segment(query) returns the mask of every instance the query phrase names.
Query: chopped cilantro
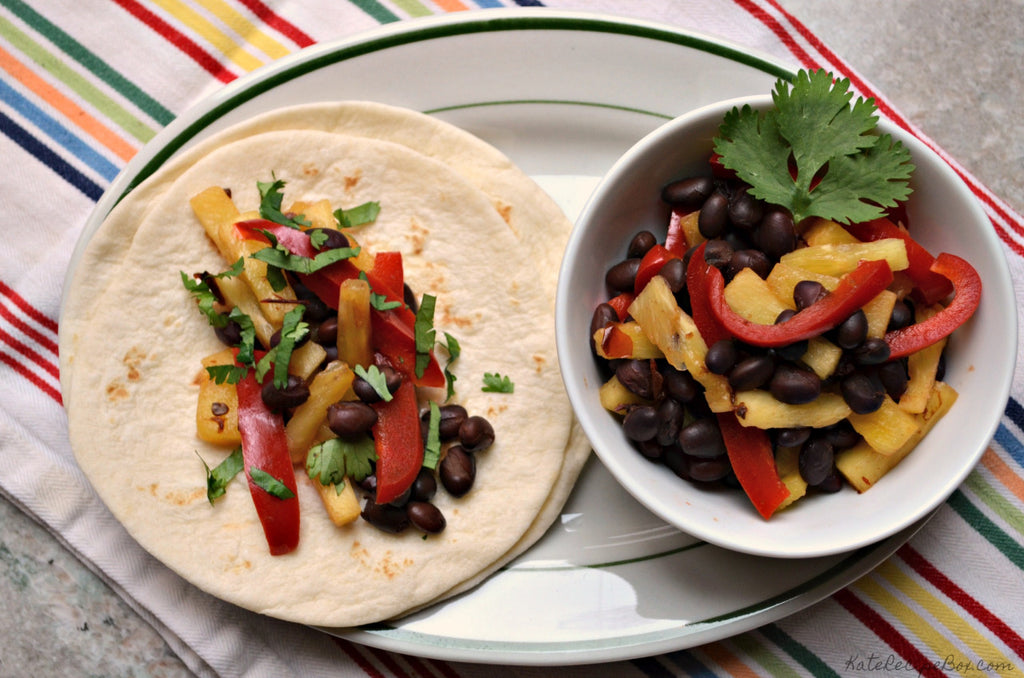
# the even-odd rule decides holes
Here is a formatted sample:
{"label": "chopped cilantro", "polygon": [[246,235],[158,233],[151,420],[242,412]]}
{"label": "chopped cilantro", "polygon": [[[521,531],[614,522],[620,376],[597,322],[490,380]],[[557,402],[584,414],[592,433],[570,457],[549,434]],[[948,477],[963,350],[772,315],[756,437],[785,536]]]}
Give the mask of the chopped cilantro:
{"label": "chopped cilantro", "polygon": [[434,346],[436,332],[433,327],[433,319],[436,302],[436,297],[428,294],[424,294],[415,318],[414,328],[416,357],[415,373],[417,377],[422,377],[430,361],[430,353]]}
{"label": "chopped cilantro", "polygon": [[283,199],[283,189],[287,183],[274,177],[272,182],[257,182],[260,199],[259,213],[261,217],[278,224],[295,228],[303,226],[309,226],[310,222],[301,215],[297,215],[293,217],[286,216],[281,210]]}
{"label": "chopped cilantro", "polygon": [[715,152],[720,155],[722,164],[751,186],[750,193],[766,202],[788,208],[797,223],[808,217],[816,216],[846,224],[867,221],[884,215],[883,207],[890,207],[907,198],[911,191],[908,180],[913,169],[908,149],[888,136],[873,133],[877,120],[874,100],[859,98],[852,104],[848,78],[833,82],[833,75],[823,70],[802,71],[797,74],[791,86],[783,79],[778,80],[773,94],[774,108],[759,114],[749,106],[734,108],[726,114],[714,143]]}
{"label": "chopped cilantro", "polygon": [[287,386],[288,376],[288,368],[292,353],[297,343],[309,333],[309,324],[301,320],[305,311],[305,306],[298,305],[287,312],[284,317],[281,330],[279,343],[266,353],[256,366],[256,377],[260,382],[273,364],[274,371],[273,381],[276,388],[283,389]]}
{"label": "chopped cilantro", "polygon": [[485,373],[483,379],[484,386],[480,389],[484,392],[503,393],[514,393],[514,385],[509,376],[503,376],[498,373]]}
{"label": "chopped cilantro", "polygon": [[344,247],[325,250],[320,252],[311,258],[292,253],[277,242],[269,232],[262,231],[271,241],[271,246],[258,250],[251,255],[251,257],[267,263],[269,267],[304,274],[310,274],[339,261],[357,256],[360,250],[359,248]]}
{"label": "chopped cilantro", "polygon": [[248,367],[235,365],[214,365],[205,368],[211,379],[218,384],[236,384],[244,378],[248,371]]}
{"label": "chopped cilantro", "polygon": [[392,400],[393,396],[388,389],[386,377],[376,365],[371,365],[368,369],[357,364],[354,368],[355,374],[367,382],[384,401],[388,402]]}
{"label": "chopped cilantro", "polygon": [[403,306],[402,302],[394,301],[388,301],[385,295],[379,294],[371,290],[370,295],[370,304],[372,308],[381,311],[389,310]]}
{"label": "chopped cilantro", "polygon": [[294,492],[287,487],[283,482],[260,468],[250,468],[249,475],[255,484],[266,491],[269,494],[280,499],[287,499],[295,497]]}
{"label": "chopped cilantro", "polygon": [[344,481],[346,476],[357,482],[362,480],[372,473],[372,462],[377,459],[374,441],[369,436],[365,435],[352,440],[334,438],[313,446],[308,450],[306,462],[307,472],[310,478],[318,481],[325,486],[334,484],[339,495],[344,488]]}
{"label": "chopped cilantro", "polygon": [[243,468],[243,459],[240,445],[227,457],[213,469],[199,456],[206,470],[207,482],[207,498],[212,505],[216,499],[224,495],[228,484]]}
{"label": "chopped cilantro", "polygon": [[440,422],[440,409],[436,402],[430,400],[429,409],[428,434],[424,446],[424,455],[422,466],[431,469],[435,469],[440,459],[441,446],[439,428]]}
{"label": "chopped cilantro", "polygon": [[334,211],[334,215],[338,223],[340,228],[349,228],[364,225],[375,221],[380,211],[380,206],[379,202],[367,202],[349,209],[338,209]]}
{"label": "chopped cilantro", "polygon": [[251,318],[236,307],[231,310],[228,317],[239,325],[241,330],[241,340],[238,346],[239,350],[236,360],[243,365],[252,365],[254,362],[254,355],[256,339],[255,327]]}
{"label": "chopped cilantro", "polygon": [[446,342],[444,346],[449,356],[449,358],[445,366],[444,371],[447,386],[446,399],[450,399],[454,394],[454,385],[457,377],[451,370],[452,365],[459,357],[461,353],[461,347],[456,338],[446,331],[444,334]]}
{"label": "chopped cilantro", "polygon": [[222,301],[216,287],[215,279],[236,276],[243,270],[244,264],[243,258],[239,258],[232,267],[218,274],[212,274],[205,272],[191,276],[182,271],[180,273],[184,287],[196,301],[200,311],[206,316],[210,325],[217,328],[226,326],[228,319],[225,314],[216,310],[216,304]]}

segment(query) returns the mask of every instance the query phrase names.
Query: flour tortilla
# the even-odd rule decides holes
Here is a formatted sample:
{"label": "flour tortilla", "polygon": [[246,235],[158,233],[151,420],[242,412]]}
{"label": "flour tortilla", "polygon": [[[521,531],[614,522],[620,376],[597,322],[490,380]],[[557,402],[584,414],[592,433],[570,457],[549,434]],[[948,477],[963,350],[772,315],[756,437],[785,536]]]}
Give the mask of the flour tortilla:
{"label": "flour tortilla", "polygon": [[[244,135],[208,151],[186,169],[175,165],[167,176],[158,175],[122,202],[93,240],[79,268],[85,272],[105,266],[114,274],[79,284],[63,319],[62,356],[65,361],[72,442],[80,464],[112,511],[144,547],[201,588],[250,609],[286,619],[324,626],[349,626],[392,617],[467,588],[534,542],[556,516],[589,450],[570,414],[557,371],[550,311],[553,289],[538,276],[535,263],[486,195],[445,164],[391,142],[328,132],[291,130]],[[480,485],[464,500],[438,500],[450,523],[443,535],[423,541],[419,535],[384,536],[362,524],[338,530],[322,514],[306,478],[300,486],[303,515],[300,548],[291,555],[270,558],[244,484],[210,507],[195,474],[201,466],[193,450],[214,463],[225,453],[205,447],[194,435],[195,365],[219,346],[183,292],[177,272],[224,268],[188,209],[188,198],[210,185],[229,186],[242,208],[256,204],[255,182],[270,172],[287,181],[286,200],[328,198],[347,207],[368,200],[381,200],[382,216],[360,239],[372,250],[397,249],[406,253],[406,275],[413,288],[438,294],[438,329],[453,332],[463,345],[457,397],[470,411],[487,413],[499,430],[497,446],[478,457]],[[517,385],[515,397],[481,393],[478,388],[484,370],[510,374]],[[501,276],[492,274],[494,253],[501,253]],[[353,188],[344,180],[359,177]]]}

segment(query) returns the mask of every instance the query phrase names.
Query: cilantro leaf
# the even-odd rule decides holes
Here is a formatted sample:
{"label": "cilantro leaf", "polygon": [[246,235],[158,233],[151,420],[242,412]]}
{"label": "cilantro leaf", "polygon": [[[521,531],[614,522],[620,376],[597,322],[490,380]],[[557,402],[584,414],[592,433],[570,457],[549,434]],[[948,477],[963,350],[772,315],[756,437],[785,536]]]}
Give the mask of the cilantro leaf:
{"label": "cilantro leaf", "polygon": [[295,493],[291,490],[280,480],[272,475],[261,469],[252,467],[249,471],[249,475],[255,484],[264,490],[269,494],[280,499],[287,499],[295,497]]}
{"label": "cilantro leaf", "polygon": [[355,374],[367,382],[384,401],[388,402],[392,400],[393,396],[388,389],[386,377],[376,365],[371,365],[368,369],[356,364],[353,370]]}
{"label": "cilantro leaf", "polygon": [[212,274],[205,272],[191,276],[182,271],[179,272],[184,286],[197,303],[199,309],[207,318],[210,325],[216,328],[225,327],[228,321],[227,315],[216,310],[216,304],[221,303],[222,299],[219,291],[216,286],[216,279],[236,276],[240,274],[244,266],[244,260],[240,257],[229,269],[217,274]]}
{"label": "cilantro leaf", "polygon": [[509,376],[503,376],[498,373],[485,373],[483,379],[484,386],[480,389],[484,392],[505,393],[514,393],[514,385]]}
{"label": "cilantro leaf", "polygon": [[218,384],[236,384],[244,378],[248,371],[247,367],[235,365],[213,365],[205,368],[207,373],[214,382]]}
{"label": "cilantro leaf", "polygon": [[283,190],[287,182],[275,178],[270,182],[256,182],[260,197],[259,215],[263,218],[278,224],[295,228],[312,225],[301,215],[290,217],[282,213],[281,209],[283,200]]}
{"label": "cilantro leaf", "polygon": [[907,149],[887,136],[874,134],[877,118],[874,100],[859,98],[851,104],[853,96],[848,79],[833,81],[833,75],[823,70],[799,71],[791,86],[783,78],[777,81],[773,96],[774,108],[759,114],[748,106],[732,109],[725,116],[714,141],[715,152],[720,155],[722,164],[751,186],[750,194],[767,202],[789,208],[796,223],[814,215],[846,224],[881,217],[885,207],[893,206],[910,195],[908,180],[913,169]]}
{"label": "cilantro leaf", "polygon": [[256,340],[255,326],[251,318],[236,307],[231,310],[228,316],[229,319],[234,321],[239,325],[241,332],[241,340],[238,345],[239,349],[236,360],[243,365],[253,365]]}
{"label": "cilantro leaf", "polygon": [[430,353],[434,346],[436,333],[433,327],[433,319],[436,303],[436,297],[428,294],[424,294],[415,318],[414,327],[416,359],[415,372],[417,377],[422,377],[427,367],[430,363]]}
{"label": "cilantro leaf", "polygon": [[206,471],[207,481],[207,498],[211,505],[218,498],[224,495],[228,484],[243,468],[243,459],[241,447],[234,448],[232,453],[213,469],[200,457]]}
{"label": "cilantro leaf", "polygon": [[403,306],[402,302],[394,301],[388,301],[386,295],[379,294],[371,290],[370,295],[370,304],[372,308],[381,311],[389,310]]}
{"label": "cilantro leaf", "polygon": [[454,385],[457,377],[451,370],[452,365],[459,357],[461,353],[461,347],[456,338],[446,331],[444,334],[446,342],[444,346],[449,356],[449,358],[445,366],[444,371],[447,386],[446,399],[450,399],[454,394]]}
{"label": "cilantro leaf", "polygon": [[306,460],[307,472],[310,478],[318,481],[325,486],[334,484],[339,495],[344,488],[344,481],[346,476],[358,483],[372,473],[372,463],[377,457],[373,439],[366,435],[350,440],[336,438],[330,439],[309,449]]}
{"label": "cilantro leaf", "polygon": [[278,344],[265,354],[256,367],[256,378],[261,381],[272,365],[274,369],[273,382],[276,388],[283,389],[287,386],[288,378],[288,368],[294,347],[309,333],[309,324],[301,320],[305,311],[305,306],[298,305],[287,312],[284,316]]}
{"label": "cilantro leaf", "polygon": [[303,274],[310,274],[338,261],[354,257],[359,254],[360,248],[341,247],[321,251],[312,258],[292,253],[283,246],[272,241],[272,246],[258,250],[250,256],[266,263],[271,267]]}
{"label": "cilantro leaf", "polygon": [[380,206],[379,202],[367,202],[360,205],[347,209],[338,209],[334,211],[334,215],[338,223],[340,228],[349,228],[364,225],[375,221],[380,211]]}
{"label": "cilantro leaf", "polygon": [[441,445],[439,428],[440,424],[440,409],[436,402],[430,400],[429,407],[428,434],[424,446],[424,455],[422,466],[431,469],[435,469],[440,460]]}

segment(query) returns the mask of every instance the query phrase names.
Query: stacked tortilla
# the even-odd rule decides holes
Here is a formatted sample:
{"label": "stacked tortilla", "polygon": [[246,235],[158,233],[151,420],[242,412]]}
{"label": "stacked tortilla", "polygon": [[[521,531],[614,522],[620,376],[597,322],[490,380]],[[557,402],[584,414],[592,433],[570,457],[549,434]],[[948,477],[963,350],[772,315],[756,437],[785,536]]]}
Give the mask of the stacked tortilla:
{"label": "stacked tortilla", "polygon": [[[201,589],[240,606],[275,617],[319,626],[352,626],[396,617],[470,588],[542,537],[564,503],[589,452],[564,394],[555,353],[553,303],[558,263],[571,225],[551,199],[500,152],[463,130],[411,110],[364,102],[296,106],[266,114],[226,130],[170,162],[122,200],[91,239],[76,267],[61,319],[61,371],[72,445],[78,462],[107,506],[144,548]],[[448,518],[444,533],[426,538],[416,530],[388,536],[360,520],[339,529],[329,521],[307,476],[298,470],[301,517],[300,546],[291,554],[271,557],[243,477],[237,477],[213,507],[206,499],[204,459],[212,466],[230,452],[201,442],[194,431],[199,360],[222,347],[182,285],[180,273],[226,268],[191,210],[188,199],[211,185],[226,187],[242,211],[258,206],[257,181],[286,181],[285,201],[329,199],[336,208],[378,201],[381,215],[357,237],[371,251],[398,250],[404,255],[406,281],[418,293],[436,295],[435,328],[456,336],[463,350],[453,368],[458,377],[453,401],[487,417],[496,429],[496,444],[477,458],[477,485],[461,500],[439,493],[435,502]],[[485,393],[480,389],[484,372],[511,376],[514,394]]]}

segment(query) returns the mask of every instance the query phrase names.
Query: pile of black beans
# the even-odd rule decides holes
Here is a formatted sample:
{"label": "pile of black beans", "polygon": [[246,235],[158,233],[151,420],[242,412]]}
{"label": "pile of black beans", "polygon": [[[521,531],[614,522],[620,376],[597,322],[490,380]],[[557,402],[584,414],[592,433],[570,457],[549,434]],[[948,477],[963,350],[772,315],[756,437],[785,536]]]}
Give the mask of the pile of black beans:
{"label": "pile of black beans", "polygon": [[[460,404],[440,405],[440,439],[443,446],[442,458],[436,469],[421,468],[417,478],[401,497],[387,504],[377,504],[375,500],[376,478],[372,473],[359,483],[365,502],[360,516],[376,528],[389,533],[400,533],[411,527],[429,534],[441,533],[447,525],[444,515],[431,501],[438,490],[438,483],[452,497],[463,497],[473,488],[476,476],[476,454],[489,448],[495,440],[493,425],[482,416],[470,415]],[[382,397],[367,381],[357,376],[352,383],[358,400],[335,403],[328,410],[328,427],[341,438],[370,435],[378,414],[372,405]],[[304,286],[298,278],[288,273],[288,278],[304,311],[303,319],[312,329],[299,341],[296,348],[311,340],[320,344],[327,354],[321,367],[337,358],[338,314]],[[308,381],[290,373],[285,388],[277,388],[269,378],[260,394],[268,408],[283,415],[287,419],[291,411],[309,399]],[[375,361],[384,375],[389,392],[396,392],[404,377],[378,354]],[[229,346],[237,346],[241,341],[241,327],[232,319],[225,326],[214,330],[221,342]],[[329,229],[317,229],[326,231],[328,237],[322,249],[349,247],[349,242],[342,232]],[[415,313],[417,309],[417,297],[409,285],[404,286],[404,303]],[[429,408],[421,411],[421,431],[425,443],[428,435]],[[219,295],[215,276],[200,274],[214,292]],[[280,342],[279,332],[270,338],[270,345],[262,348],[268,351]]]}
{"label": "pile of black beans", "polygon": [[[865,312],[859,310],[823,336],[843,349],[839,367],[824,380],[800,361],[808,346],[807,340],[776,348],[761,348],[731,338],[711,344],[705,361],[710,372],[726,376],[733,391],[759,388],[769,390],[776,399],[791,404],[810,403],[825,390],[839,392],[854,412],[865,414],[878,410],[887,394],[897,401],[908,384],[906,360],[890,360],[886,342],[868,337]],[[680,372],[663,360],[601,360],[626,388],[650,402],[629,407],[622,418],[623,432],[645,458],[666,464],[678,476],[702,484],[736,485],[715,416],[708,410],[702,387],[686,372]],[[748,267],[764,279],[780,257],[800,246],[798,231],[789,211],[753,198],[745,184],[733,178],[697,176],[664,185],[659,198],[672,209],[684,214],[698,212],[698,228],[706,241],[704,260],[721,271],[727,282],[739,271]],[[799,447],[799,472],[811,488],[824,492],[837,492],[844,484],[834,465],[835,453],[859,442],[860,435],[845,420],[828,428],[770,429],[768,433],[775,447]],[[605,282],[610,297],[633,290],[637,269],[644,254],[657,243],[657,237],[648,230],[635,234],[623,259],[608,270]],[[692,250],[684,258],[662,272],[682,309],[691,311],[684,272]],[[799,311],[828,293],[819,283],[807,280],[796,285],[793,302]],[[914,310],[910,299],[897,301],[888,329],[900,328],[913,322]],[[606,302],[595,309],[590,333],[617,319],[614,309]],[[781,313],[778,323],[797,311]]]}

